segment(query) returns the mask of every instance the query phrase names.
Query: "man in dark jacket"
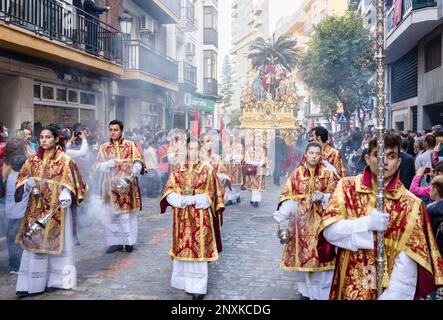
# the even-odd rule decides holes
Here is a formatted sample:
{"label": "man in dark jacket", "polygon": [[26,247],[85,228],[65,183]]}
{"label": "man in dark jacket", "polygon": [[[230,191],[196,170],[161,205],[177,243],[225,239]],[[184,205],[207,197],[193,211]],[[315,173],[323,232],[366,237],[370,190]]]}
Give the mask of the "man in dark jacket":
{"label": "man in dark jacket", "polygon": [[433,232],[436,238],[439,249],[441,254],[443,254],[443,236],[442,232],[443,212],[443,175],[439,175],[434,177],[431,184],[431,199],[435,201],[428,205],[427,208],[429,215]]}
{"label": "man in dark jacket", "polygon": [[287,146],[284,140],[281,138],[279,129],[278,128],[275,132],[275,161],[274,174],[273,176],[275,185],[280,186],[281,169],[281,165],[283,161],[287,158]]}
{"label": "man in dark jacket", "polygon": [[93,0],[84,0],[83,6],[84,10],[87,14],[85,15],[87,28],[86,41],[86,51],[94,55],[98,55],[100,51],[100,46],[98,40],[98,28],[100,19],[99,15],[109,10],[111,7],[103,7],[97,6]]}
{"label": "man in dark jacket", "polygon": [[400,179],[408,190],[410,186],[413,178],[415,174],[415,168],[414,161],[413,157],[409,154],[408,154],[403,151],[400,152],[401,163],[399,168],[400,174]]}

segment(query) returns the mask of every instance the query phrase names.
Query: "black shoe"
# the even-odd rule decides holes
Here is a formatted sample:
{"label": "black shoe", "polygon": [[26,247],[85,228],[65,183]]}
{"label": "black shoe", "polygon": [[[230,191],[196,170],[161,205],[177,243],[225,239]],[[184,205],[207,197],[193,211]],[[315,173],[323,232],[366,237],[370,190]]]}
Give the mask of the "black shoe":
{"label": "black shoe", "polygon": [[45,291],[45,292],[50,293],[60,290],[60,288],[54,287],[47,287]]}
{"label": "black shoe", "polygon": [[126,252],[132,252],[133,250],[133,245],[125,245],[125,248]]}
{"label": "black shoe", "polygon": [[123,245],[113,245],[109,247],[106,251],[107,254],[109,254],[113,253],[117,251],[123,250]]}
{"label": "black shoe", "polygon": [[237,203],[241,203],[241,198],[239,196],[237,199]]}
{"label": "black shoe", "polygon": [[256,207],[260,206],[259,205],[259,203],[258,202],[254,202],[253,206]]}
{"label": "black shoe", "polygon": [[20,299],[26,297],[31,295],[28,292],[24,291],[17,291],[16,293],[17,299]]}
{"label": "black shoe", "polygon": [[300,296],[300,300],[311,300],[307,297],[302,295]]}
{"label": "black shoe", "polygon": [[233,202],[230,200],[228,200],[226,204],[225,205],[225,206],[229,206],[233,205]]}
{"label": "black shoe", "polygon": [[192,300],[203,300],[205,296],[205,294],[192,294]]}

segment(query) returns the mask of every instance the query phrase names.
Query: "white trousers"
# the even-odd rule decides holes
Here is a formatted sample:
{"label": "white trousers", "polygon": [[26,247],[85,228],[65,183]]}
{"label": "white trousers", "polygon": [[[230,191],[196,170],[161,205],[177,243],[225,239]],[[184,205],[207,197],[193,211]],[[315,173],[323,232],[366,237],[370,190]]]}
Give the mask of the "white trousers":
{"label": "white trousers", "polygon": [[136,212],[132,213],[118,214],[113,214],[110,222],[105,223],[105,240],[107,246],[118,245],[133,245],[136,243],[137,239],[138,228],[137,223],[137,213]]}
{"label": "white trousers", "polygon": [[231,186],[232,190],[227,189],[228,193],[228,200],[230,200],[234,202],[240,197],[240,194],[241,186]]}
{"label": "white trousers", "polygon": [[64,240],[63,249],[60,255],[37,254],[24,250],[22,255],[19,273],[17,282],[16,291],[32,293],[36,293],[45,291],[46,287],[53,287],[65,289],[71,289],[76,287],[77,275],[76,273],[72,221],[71,209],[65,209],[65,217]]}
{"label": "white trousers", "polygon": [[334,270],[327,270],[329,271],[312,272],[308,272],[296,271],[296,281],[298,290],[300,294],[312,300],[329,300],[329,295],[333,277]]}
{"label": "white trousers", "polygon": [[251,201],[256,202],[261,202],[262,197],[262,193],[261,191],[257,191],[253,190],[252,192],[251,190]]}
{"label": "white trousers", "polygon": [[173,260],[173,268],[171,280],[171,286],[178,289],[184,290],[185,292],[197,294],[206,294],[207,290],[208,276],[208,262],[199,262],[187,261]]}

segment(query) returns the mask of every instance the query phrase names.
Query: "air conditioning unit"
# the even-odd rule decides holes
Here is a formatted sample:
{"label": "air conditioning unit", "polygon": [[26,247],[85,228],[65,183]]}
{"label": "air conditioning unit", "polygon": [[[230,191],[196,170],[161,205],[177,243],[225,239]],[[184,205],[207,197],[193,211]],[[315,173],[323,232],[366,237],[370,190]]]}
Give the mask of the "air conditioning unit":
{"label": "air conditioning unit", "polygon": [[140,17],[140,26],[139,31],[141,32],[145,32],[154,33],[155,31],[155,22],[153,18],[151,16],[147,15],[144,15]]}
{"label": "air conditioning unit", "polygon": [[188,56],[194,56],[195,54],[195,44],[190,42],[188,42],[187,44],[186,42],[185,50],[185,54]]}

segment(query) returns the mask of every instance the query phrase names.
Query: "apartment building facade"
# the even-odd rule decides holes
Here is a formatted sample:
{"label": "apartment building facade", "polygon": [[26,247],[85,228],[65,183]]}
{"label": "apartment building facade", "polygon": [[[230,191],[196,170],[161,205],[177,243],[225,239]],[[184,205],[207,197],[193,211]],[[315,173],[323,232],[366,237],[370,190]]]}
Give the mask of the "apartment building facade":
{"label": "apartment building facade", "polygon": [[442,50],[442,42],[443,26],[441,21],[442,17],[442,1],[397,0],[387,2],[385,26],[385,60],[387,67],[387,94],[388,126],[398,130],[422,130],[443,123],[443,94],[441,89],[443,85]]}
{"label": "apartment building facade", "polygon": [[[298,9],[295,13],[290,16],[284,17],[277,23],[276,37],[285,34],[290,35],[297,40],[297,49],[301,52],[306,51],[309,40],[314,31],[314,26],[321,22],[327,17],[333,15],[340,15],[344,14],[348,7],[348,0],[302,0]],[[296,109],[299,124],[307,128],[321,125],[331,129],[337,129],[332,127],[331,123],[327,120],[321,112],[320,107],[313,102],[309,92],[309,88],[305,84],[301,75],[297,69],[288,76],[293,85],[298,98]]]}
{"label": "apartment building facade", "polygon": [[270,0],[233,0],[231,7],[231,15],[232,19],[231,26],[232,39],[230,53],[232,56],[232,66],[234,73],[232,79],[235,84],[234,93],[231,100],[231,106],[229,110],[240,109],[240,101],[241,95],[246,86],[250,85],[249,81],[251,76],[251,64],[247,56],[249,53],[249,47],[259,36],[267,40],[270,36],[270,18],[269,14],[270,10]]}

